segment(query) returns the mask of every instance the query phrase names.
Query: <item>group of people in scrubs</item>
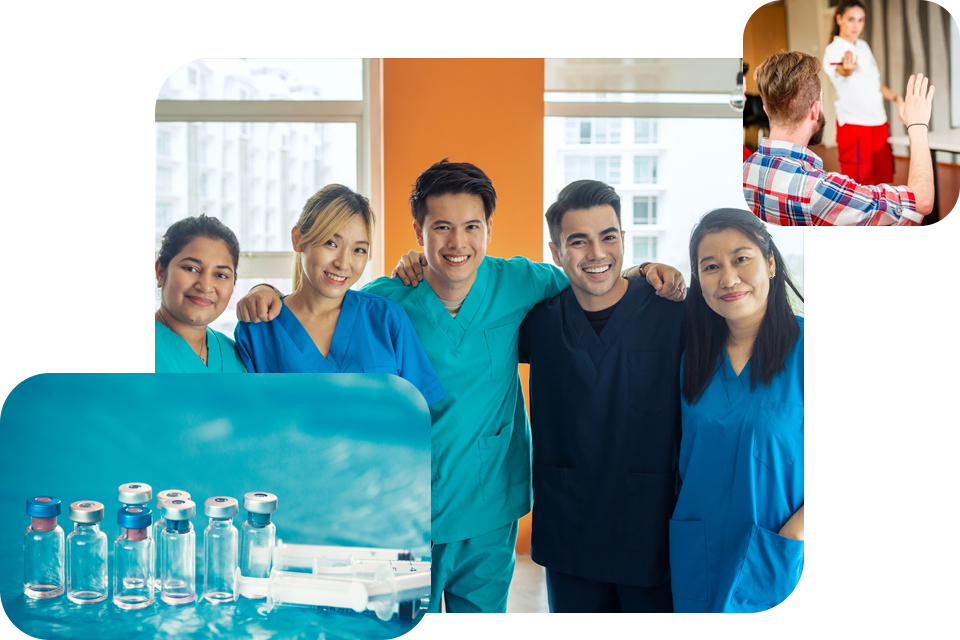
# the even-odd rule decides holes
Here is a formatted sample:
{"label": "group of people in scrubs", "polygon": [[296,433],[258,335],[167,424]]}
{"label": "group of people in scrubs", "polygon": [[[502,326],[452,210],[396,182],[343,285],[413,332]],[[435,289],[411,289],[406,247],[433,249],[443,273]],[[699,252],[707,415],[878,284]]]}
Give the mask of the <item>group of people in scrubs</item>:
{"label": "group of people in scrubs", "polygon": [[[376,371],[406,376],[428,400],[432,422],[432,612],[504,612],[513,571],[519,518],[533,508],[532,558],[546,567],[550,611],[744,611],[768,609],[783,600],[798,582],[803,556],[803,493],[802,322],[789,311],[787,269],[762,223],[748,211],[720,210],[703,217],[691,241],[691,295],[677,269],[650,263],[624,271],[620,198],[610,186],[591,180],[569,184],[546,213],[555,267],[519,257],[504,259],[485,255],[492,238],[496,193],[488,176],[475,165],[442,161],[422,172],[410,196],[414,234],[423,251],[402,257],[394,277],[375,280],[358,293],[349,289],[365,265],[374,220],[362,196],[329,186],[312,197],[292,234],[300,277],[287,297],[269,286],[257,286],[238,303],[237,350],[249,370]],[[529,423],[517,370],[519,361],[531,363]],[[177,334],[199,362],[195,330]],[[209,324],[220,312],[196,318]]]}

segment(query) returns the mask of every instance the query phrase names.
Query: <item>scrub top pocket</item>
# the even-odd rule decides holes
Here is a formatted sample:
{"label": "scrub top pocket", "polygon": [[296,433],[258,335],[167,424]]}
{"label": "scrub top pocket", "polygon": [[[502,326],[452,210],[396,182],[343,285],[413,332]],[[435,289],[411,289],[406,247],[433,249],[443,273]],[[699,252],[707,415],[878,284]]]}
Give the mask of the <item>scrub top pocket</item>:
{"label": "scrub top pocket", "polygon": [[671,519],[669,523],[670,538],[669,549],[672,591],[675,599],[685,599],[704,602],[708,600],[708,584],[705,523],[699,520],[679,521]]}
{"label": "scrub top pocket", "polygon": [[742,567],[730,602],[735,611],[750,612],[759,612],[773,608],[785,600],[792,592],[798,583],[802,572],[804,553],[804,542],[787,538],[769,530],[754,525]]}
{"label": "scrub top pocket", "polygon": [[579,469],[555,467],[534,462],[533,469],[534,503],[533,510],[536,523],[535,543],[553,553],[570,548],[579,543],[581,526],[580,517],[581,476]]}
{"label": "scrub top pocket", "polygon": [[482,496],[485,500],[501,497],[503,488],[509,489],[518,485],[525,485],[529,480],[530,466],[517,463],[516,459],[509,460],[511,439],[513,435],[514,423],[505,424],[498,434],[479,438],[477,442],[480,461],[480,488]]}
{"label": "scrub top pocket", "polygon": [[519,332],[519,323],[511,323],[484,330],[484,335],[490,360],[490,379],[498,379],[508,375],[516,375]]}
{"label": "scrub top pocket", "polygon": [[803,429],[803,405],[768,401],[761,403],[754,435],[754,444],[753,451],[754,457],[772,470],[782,470],[793,467],[799,447],[802,447]]}
{"label": "scrub top pocket", "polygon": [[630,389],[629,402],[632,407],[644,413],[654,413],[664,409],[669,406],[675,401],[675,395],[670,392],[669,384],[677,385],[676,380],[664,374],[664,354],[660,351],[630,351],[628,355],[627,368],[628,382]]}

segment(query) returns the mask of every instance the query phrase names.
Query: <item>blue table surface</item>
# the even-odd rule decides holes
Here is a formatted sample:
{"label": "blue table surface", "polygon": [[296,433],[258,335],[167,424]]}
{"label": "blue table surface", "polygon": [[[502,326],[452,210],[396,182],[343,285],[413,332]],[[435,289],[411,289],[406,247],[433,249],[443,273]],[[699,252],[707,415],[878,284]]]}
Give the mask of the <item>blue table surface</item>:
{"label": "blue table surface", "polygon": [[[209,519],[202,515],[202,501],[217,494],[241,498],[249,490],[276,493],[280,507],[273,517],[278,538],[290,543],[406,548],[426,559],[430,546],[430,416],[422,399],[411,385],[395,376],[350,374],[276,375],[49,374],[24,380],[7,398],[0,415],[0,593],[5,614],[24,632],[37,638],[140,638],[161,637],[383,639],[401,636],[417,623],[395,616],[384,623],[371,614],[282,605],[267,614],[264,602],[244,600],[221,606],[205,602],[176,607],[160,602],[140,611],[121,611],[108,600],[95,605],[76,605],[63,596],[45,602],[25,598],[22,592],[23,560],[22,535],[29,522],[24,503],[31,496],[48,494],[64,501],[59,523],[67,535],[73,528],[66,511],[73,500],[95,500],[105,504],[106,516],[101,525],[110,542],[110,571],[116,535],[117,486],[127,482],[146,482],[156,492],[174,488],[188,491],[197,505],[197,594],[202,592],[203,531]],[[234,521],[239,530],[245,516],[243,509]]]}

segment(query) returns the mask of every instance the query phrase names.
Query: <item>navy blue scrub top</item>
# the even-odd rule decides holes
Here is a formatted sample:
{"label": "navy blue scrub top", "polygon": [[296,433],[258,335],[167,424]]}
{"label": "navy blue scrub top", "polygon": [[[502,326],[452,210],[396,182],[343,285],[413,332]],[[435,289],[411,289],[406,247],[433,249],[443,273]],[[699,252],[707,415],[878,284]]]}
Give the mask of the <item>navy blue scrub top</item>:
{"label": "navy blue scrub top", "polygon": [[633,281],[598,337],[571,289],[541,303],[528,314],[522,326],[519,346],[521,362],[530,362],[530,413],[532,434],[534,499],[531,550],[532,560],[553,570],[597,581],[644,586],[662,585],[669,577],[668,524],[677,496],[677,455],[680,439],[680,395],[677,383],[682,350],[684,305],[659,298],[646,280]]}

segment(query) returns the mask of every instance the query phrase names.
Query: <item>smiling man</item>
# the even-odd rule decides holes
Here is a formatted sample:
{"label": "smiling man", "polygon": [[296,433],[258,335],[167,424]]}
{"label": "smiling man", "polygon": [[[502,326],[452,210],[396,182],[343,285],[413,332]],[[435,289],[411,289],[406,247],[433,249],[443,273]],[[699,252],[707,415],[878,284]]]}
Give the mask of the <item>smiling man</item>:
{"label": "smiling man", "polygon": [[658,296],[644,279],[629,281],[621,277],[623,250],[619,197],[613,188],[599,181],[581,180],[566,186],[546,214],[554,262],[562,267],[572,287],[534,307],[522,325],[519,344],[520,361],[530,363],[530,416],[533,440],[533,519],[531,558],[545,567],[551,612],[672,612],[667,528],[677,495],[677,459],[680,437],[679,363],[682,350],[683,307]]}

